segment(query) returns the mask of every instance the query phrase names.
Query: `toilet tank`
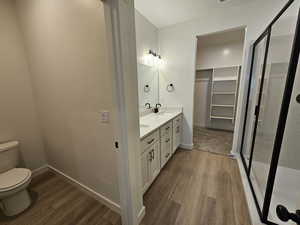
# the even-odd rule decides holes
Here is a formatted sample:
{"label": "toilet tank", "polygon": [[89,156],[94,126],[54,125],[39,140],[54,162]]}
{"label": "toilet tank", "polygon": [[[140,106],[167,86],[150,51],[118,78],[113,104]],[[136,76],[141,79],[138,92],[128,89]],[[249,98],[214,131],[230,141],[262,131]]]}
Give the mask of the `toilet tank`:
{"label": "toilet tank", "polygon": [[19,162],[19,151],[18,153],[19,142],[17,141],[9,141],[11,142],[1,143],[0,144],[0,173],[4,172],[11,169],[16,168]]}

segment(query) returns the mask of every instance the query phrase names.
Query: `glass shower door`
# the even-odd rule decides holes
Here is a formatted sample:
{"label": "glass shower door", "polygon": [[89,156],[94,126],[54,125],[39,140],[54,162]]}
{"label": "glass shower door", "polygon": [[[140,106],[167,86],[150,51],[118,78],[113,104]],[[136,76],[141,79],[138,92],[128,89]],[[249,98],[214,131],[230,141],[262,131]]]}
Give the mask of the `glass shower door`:
{"label": "glass shower door", "polygon": [[[299,63],[300,43],[300,18],[299,13],[300,1],[290,0],[278,14],[254,44],[254,52],[252,62],[251,73],[252,77],[247,99],[246,112],[246,117],[243,131],[241,156],[246,170],[252,193],[262,222],[273,225],[282,224],[295,225],[300,223],[300,67]],[[261,49],[260,58],[258,53]]]}
{"label": "glass shower door", "polygon": [[[291,213],[296,214],[297,210],[300,210],[300,142],[299,144],[300,136],[300,66],[299,62],[290,103],[286,125],[281,148],[280,156],[278,164],[274,187],[270,208],[269,215],[268,219],[273,222],[280,224],[296,225],[296,223],[288,218],[289,220],[285,222],[279,219],[282,215],[282,208],[280,209],[280,205],[285,207]],[[298,212],[299,221],[300,223],[300,212]],[[276,214],[276,209],[280,211]]]}

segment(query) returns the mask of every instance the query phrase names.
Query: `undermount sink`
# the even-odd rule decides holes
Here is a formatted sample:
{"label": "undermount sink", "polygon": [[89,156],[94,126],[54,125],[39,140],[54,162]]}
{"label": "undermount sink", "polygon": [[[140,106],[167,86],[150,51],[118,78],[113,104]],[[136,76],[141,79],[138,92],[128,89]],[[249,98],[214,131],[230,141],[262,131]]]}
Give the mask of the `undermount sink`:
{"label": "undermount sink", "polygon": [[157,115],[166,116],[171,115],[173,113],[165,112],[160,112],[158,113],[157,114]]}

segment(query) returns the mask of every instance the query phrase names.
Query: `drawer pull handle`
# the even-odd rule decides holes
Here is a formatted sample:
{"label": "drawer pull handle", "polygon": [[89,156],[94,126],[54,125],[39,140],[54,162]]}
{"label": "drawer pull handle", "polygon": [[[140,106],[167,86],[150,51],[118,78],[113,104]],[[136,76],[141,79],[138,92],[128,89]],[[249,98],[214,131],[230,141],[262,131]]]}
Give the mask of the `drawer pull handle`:
{"label": "drawer pull handle", "polygon": [[166,154],[165,158],[168,158],[170,154],[169,152],[168,154]]}
{"label": "drawer pull handle", "polygon": [[149,159],[150,162],[154,160],[155,157],[154,156],[155,152],[154,154],[154,149],[152,149],[149,153],[150,158]]}
{"label": "drawer pull handle", "polygon": [[155,138],[151,139],[151,140],[146,143],[149,144],[154,143],[152,142],[156,139]]}
{"label": "drawer pull handle", "polygon": [[148,153],[149,155],[149,161],[151,162],[153,160],[152,155],[152,151]]}

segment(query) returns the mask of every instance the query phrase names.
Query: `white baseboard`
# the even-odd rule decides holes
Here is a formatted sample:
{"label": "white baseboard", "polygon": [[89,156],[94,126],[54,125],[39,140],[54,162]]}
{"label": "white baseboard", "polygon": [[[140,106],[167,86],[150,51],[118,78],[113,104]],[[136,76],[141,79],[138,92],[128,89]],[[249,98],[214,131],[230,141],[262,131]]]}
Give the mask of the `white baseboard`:
{"label": "white baseboard", "polygon": [[241,160],[240,156],[237,157],[237,160],[241,176],[243,186],[245,195],[246,195],[246,199],[248,206],[249,213],[251,218],[252,224],[259,225],[264,225],[260,220],[260,219],[255,203],[251,190],[250,185],[248,182],[248,179]]}
{"label": "white baseboard", "polygon": [[45,166],[42,166],[36,169],[32,170],[32,177],[35,177],[49,170],[48,165],[43,165]]}
{"label": "white baseboard", "polygon": [[119,214],[121,214],[121,209],[120,205],[114,202],[102,195],[98,193],[90,188],[79,182],[71,177],[67,175],[61,171],[49,165],[47,167],[51,170],[60,175],[66,179],[72,182],[73,184],[86,193],[112,210],[118,213]]}
{"label": "white baseboard", "polygon": [[146,209],[145,206],[143,206],[138,215],[138,219],[136,220],[138,220],[138,224],[139,224],[143,221],[142,220],[144,217],[146,213]]}
{"label": "white baseboard", "polygon": [[192,150],[194,146],[193,144],[180,144],[180,148],[188,150]]}

